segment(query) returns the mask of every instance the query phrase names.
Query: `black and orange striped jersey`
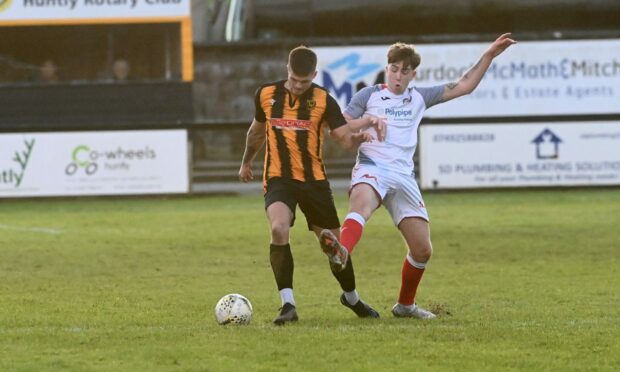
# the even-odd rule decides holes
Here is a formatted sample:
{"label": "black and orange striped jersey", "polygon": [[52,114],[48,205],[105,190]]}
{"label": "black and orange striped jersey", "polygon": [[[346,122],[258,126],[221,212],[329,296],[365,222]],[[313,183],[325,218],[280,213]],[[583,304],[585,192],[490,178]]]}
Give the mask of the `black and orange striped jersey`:
{"label": "black and orange striped jersey", "polygon": [[302,182],[327,179],[322,157],[322,144],[324,140],[324,130],[323,126],[326,122],[330,129],[335,129],[346,124],[346,120],[343,116],[335,99],[329,95],[327,90],[313,83],[310,88],[299,97],[293,97],[285,87],[286,80],[265,84],[258,89],[255,98],[256,113],[255,120],[262,123],[266,123],[266,146],[263,179],[265,186],[268,179],[279,177],[297,180]]}

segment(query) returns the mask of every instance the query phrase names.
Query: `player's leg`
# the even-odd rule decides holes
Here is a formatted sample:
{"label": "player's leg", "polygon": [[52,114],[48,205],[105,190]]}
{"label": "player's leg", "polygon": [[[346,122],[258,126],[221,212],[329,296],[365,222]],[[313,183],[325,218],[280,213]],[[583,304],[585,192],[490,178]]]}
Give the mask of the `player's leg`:
{"label": "player's leg", "polygon": [[[333,266],[330,259],[330,268],[333,276],[335,277],[343,291],[340,298],[341,304],[353,310],[358,317],[365,317],[378,318],[380,317],[379,313],[361,299],[356,287],[354,268],[351,257],[347,255],[346,260],[346,264],[343,269]],[[325,236],[325,232],[329,231],[337,242],[338,235],[340,231],[339,229],[326,229],[316,226],[312,226],[312,228],[319,240]]]}
{"label": "player's leg", "polygon": [[392,310],[393,315],[400,317],[412,317],[426,319],[431,319],[436,316],[430,312],[418,307],[415,302],[415,297],[427,264],[432,254],[432,246],[430,238],[430,232],[429,219],[417,185],[413,179],[405,178],[399,182],[400,186],[394,193],[385,198],[385,204],[407,245],[408,251],[403,263],[401,271],[401,286],[398,301]]}
{"label": "player's leg", "polygon": [[292,220],[292,213],[288,206],[281,202],[276,202],[267,207],[267,214],[271,230],[270,261],[278,289],[280,291],[283,304],[287,302],[295,304],[292,293],[294,264],[289,242],[289,236],[290,224]]}
{"label": "player's leg", "polygon": [[361,238],[365,224],[370,218],[372,214],[381,204],[381,197],[372,185],[366,183],[358,183],[353,186],[350,192],[349,205],[349,211],[343,223],[341,230],[340,245],[341,243],[350,254]]}
{"label": "player's leg", "polygon": [[[328,181],[318,181],[316,182],[308,183],[306,191],[299,200],[300,208],[305,215],[308,223],[309,230],[313,231],[320,238],[327,230],[337,242],[340,225],[332,193]],[[342,259],[343,265],[335,265],[330,259],[330,266],[332,273],[339,283],[343,291],[341,298],[341,303],[350,308],[360,317],[379,317],[379,314],[361,300],[356,289],[354,269],[352,262],[346,250],[342,249],[345,255]]]}
{"label": "player's leg", "polygon": [[352,175],[351,187],[349,195],[349,211],[344,220],[341,230],[340,243],[351,253],[361,238],[365,224],[370,218],[372,214],[380,205],[387,192],[387,188],[384,182],[386,178],[381,170],[375,166],[362,164],[358,164],[353,170]]}
{"label": "player's leg", "polygon": [[[337,238],[331,231],[339,231],[340,223],[337,213],[332,192],[328,180],[315,181],[308,182],[303,185],[303,191],[298,195],[299,205],[306,218],[308,225],[308,230],[316,232],[316,228],[322,228],[319,232],[319,240],[323,251],[327,254],[332,271],[340,271],[345,269],[348,256],[348,252],[337,243]],[[329,241],[329,245],[324,243]]]}
{"label": "player's leg", "polygon": [[432,247],[430,239],[430,231],[428,222],[422,218],[414,217],[410,217],[402,220],[398,227],[408,247],[409,251],[403,263],[401,273],[401,286],[399,294],[398,303],[393,307],[392,312],[396,317],[411,317],[423,319],[431,319],[436,318],[434,314],[418,306],[415,302],[416,294],[427,264],[432,254]]}
{"label": "player's leg", "polygon": [[271,231],[270,257],[270,261],[272,269],[280,295],[282,304],[280,314],[274,319],[274,323],[280,325],[290,321],[296,321],[298,318],[296,311],[293,293],[293,281],[294,263],[289,241],[290,226],[293,225],[295,217],[294,212],[296,205],[293,194],[285,183],[277,182],[268,184],[265,196],[266,212]]}

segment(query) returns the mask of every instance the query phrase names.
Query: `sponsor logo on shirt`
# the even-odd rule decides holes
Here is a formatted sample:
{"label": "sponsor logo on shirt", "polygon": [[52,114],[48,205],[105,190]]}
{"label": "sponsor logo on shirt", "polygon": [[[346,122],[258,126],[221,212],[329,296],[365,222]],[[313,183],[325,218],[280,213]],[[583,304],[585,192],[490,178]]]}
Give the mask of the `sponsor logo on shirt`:
{"label": "sponsor logo on shirt", "polygon": [[271,125],[276,128],[292,130],[309,130],[312,124],[310,120],[286,119],[276,118],[271,118]]}
{"label": "sponsor logo on shirt", "polygon": [[389,118],[395,120],[412,120],[414,116],[413,111],[413,109],[391,108],[386,108],[385,111],[385,115]]}

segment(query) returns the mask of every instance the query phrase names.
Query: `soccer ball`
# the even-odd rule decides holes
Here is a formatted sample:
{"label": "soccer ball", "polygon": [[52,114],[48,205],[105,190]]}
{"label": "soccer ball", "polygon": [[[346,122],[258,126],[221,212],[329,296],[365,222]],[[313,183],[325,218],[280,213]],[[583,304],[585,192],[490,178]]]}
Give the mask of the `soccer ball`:
{"label": "soccer ball", "polygon": [[228,294],[222,297],[215,306],[215,316],[217,321],[220,325],[233,324],[239,324],[246,325],[250,323],[253,311],[250,301],[245,297],[239,294],[233,294]]}

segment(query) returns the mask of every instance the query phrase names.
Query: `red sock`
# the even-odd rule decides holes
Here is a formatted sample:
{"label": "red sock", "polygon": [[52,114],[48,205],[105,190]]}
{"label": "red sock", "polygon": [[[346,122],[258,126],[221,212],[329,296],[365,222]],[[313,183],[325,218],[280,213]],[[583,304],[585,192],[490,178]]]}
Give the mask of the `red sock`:
{"label": "red sock", "polygon": [[350,254],[354,248],[361,238],[365,221],[363,217],[356,213],[349,213],[346,217],[344,222],[341,228],[341,233],[340,242],[348,251]]}
{"label": "red sock", "polygon": [[403,305],[413,305],[416,293],[416,292],[422,277],[425,270],[426,263],[421,263],[415,262],[408,254],[402,266],[401,281],[401,287],[398,302]]}

